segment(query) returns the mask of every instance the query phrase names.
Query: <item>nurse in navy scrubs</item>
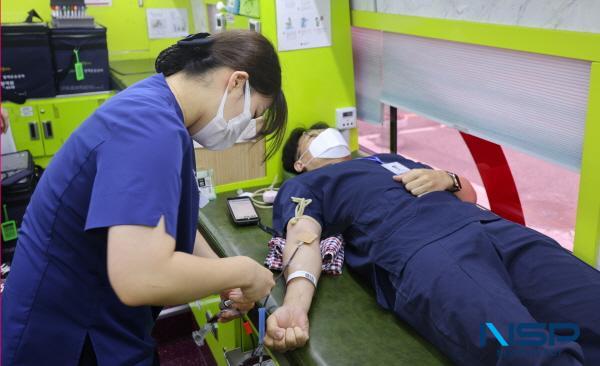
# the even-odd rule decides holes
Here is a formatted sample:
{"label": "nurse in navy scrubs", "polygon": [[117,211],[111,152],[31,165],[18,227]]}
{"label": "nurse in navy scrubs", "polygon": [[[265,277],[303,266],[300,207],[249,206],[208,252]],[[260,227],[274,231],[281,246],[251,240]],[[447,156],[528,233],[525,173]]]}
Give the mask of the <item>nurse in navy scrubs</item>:
{"label": "nurse in navy scrubs", "polygon": [[260,34],[248,31],[230,31],[210,36],[203,34],[188,37],[162,52],[156,61],[157,74],[119,93],[104,104],[74,132],[49,165],[32,198],[23,222],[11,271],[2,297],[2,365],[158,365],[151,333],[160,306],[186,303],[214,293],[226,293],[240,310],[248,310],[255,301],[267,295],[274,284],[271,272],[248,257],[218,258],[196,229],[199,201],[192,139],[211,150],[228,149],[242,136],[261,138],[270,134],[275,141],[271,152],[277,149],[283,135],[287,112],[286,102],[281,89],[281,71],[277,55],[272,45]]}

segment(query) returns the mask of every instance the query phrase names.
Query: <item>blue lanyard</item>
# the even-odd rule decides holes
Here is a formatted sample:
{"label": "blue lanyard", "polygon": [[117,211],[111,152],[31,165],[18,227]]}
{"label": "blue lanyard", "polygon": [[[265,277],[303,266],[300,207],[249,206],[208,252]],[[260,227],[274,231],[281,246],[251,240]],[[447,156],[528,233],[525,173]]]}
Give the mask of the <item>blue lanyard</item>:
{"label": "blue lanyard", "polygon": [[376,162],[380,164],[381,165],[385,163],[378,157],[376,156],[371,156],[369,157],[365,157],[360,159],[367,160],[368,160]]}

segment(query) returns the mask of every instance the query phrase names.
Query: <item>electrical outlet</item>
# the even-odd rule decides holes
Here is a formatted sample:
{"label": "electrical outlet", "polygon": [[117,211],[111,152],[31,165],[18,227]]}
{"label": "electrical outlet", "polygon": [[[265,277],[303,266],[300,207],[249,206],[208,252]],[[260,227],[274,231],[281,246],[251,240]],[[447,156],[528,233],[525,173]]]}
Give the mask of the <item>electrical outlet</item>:
{"label": "electrical outlet", "polygon": [[215,16],[215,31],[217,32],[221,32],[226,30],[226,15],[222,13],[217,13]]}
{"label": "electrical outlet", "polygon": [[340,108],[336,109],[336,127],[340,130],[346,130],[358,127],[357,126],[356,107],[347,107],[345,108]]}
{"label": "electrical outlet", "polygon": [[255,19],[249,19],[249,29],[259,33],[261,32],[260,21],[261,20]]}

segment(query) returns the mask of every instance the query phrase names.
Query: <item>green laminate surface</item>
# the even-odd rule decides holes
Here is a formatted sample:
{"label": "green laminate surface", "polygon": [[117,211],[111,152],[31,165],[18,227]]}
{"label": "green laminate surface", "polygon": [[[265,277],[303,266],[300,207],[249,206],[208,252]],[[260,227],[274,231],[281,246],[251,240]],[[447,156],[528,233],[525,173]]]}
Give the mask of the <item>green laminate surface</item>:
{"label": "green laminate surface", "polygon": [[[418,335],[407,325],[377,305],[374,292],[346,267],[341,277],[322,276],[317,291],[310,314],[310,340],[308,346],[295,351],[286,353],[285,357],[294,365],[446,365],[451,363],[429,343]],[[268,251],[267,243],[270,236],[256,227],[236,227],[230,220],[226,205],[226,197],[235,196],[233,192],[219,194],[217,199],[200,210],[199,229],[217,252],[222,256],[246,255],[262,263]],[[274,289],[272,299],[277,304],[281,304],[283,296],[283,284],[281,280]],[[271,223],[271,210],[259,209],[259,214],[266,225]]]}
{"label": "green laminate surface", "polygon": [[110,64],[111,77],[114,87],[118,90],[122,90],[142,80],[155,74],[154,63],[154,59],[136,59],[132,60],[125,60],[111,61]]}
{"label": "green laminate surface", "polygon": [[110,61],[110,70],[122,75],[140,74],[153,73],[155,72],[155,59],[151,58],[152,59],[138,59],[128,60]]}

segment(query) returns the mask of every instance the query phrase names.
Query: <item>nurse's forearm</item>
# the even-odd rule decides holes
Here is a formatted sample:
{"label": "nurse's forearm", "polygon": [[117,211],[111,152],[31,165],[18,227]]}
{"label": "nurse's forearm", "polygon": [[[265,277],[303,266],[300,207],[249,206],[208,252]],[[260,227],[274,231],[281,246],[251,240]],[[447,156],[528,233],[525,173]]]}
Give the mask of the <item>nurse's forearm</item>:
{"label": "nurse's forearm", "polygon": [[265,279],[255,280],[260,271],[268,271],[258,263],[247,257],[235,257],[219,259],[198,257],[190,254],[175,251],[175,240],[165,232],[163,218],[155,228],[129,225],[110,227],[108,237],[107,265],[109,280],[115,292],[122,302],[130,306],[179,304],[188,302],[232,288],[247,288]]}
{"label": "nurse's forearm", "polygon": [[251,260],[246,257],[233,257],[218,259],[199,257],[180,252],[174,252],[172,257],[149,273],[132,276],[130,285],[125,287],[124,292],[119,296],[124,303],[131,306],[150,305],[164,306],[187,303],[210,295],[219,293],[230,288],[243,288],[248,286],[253,277],[251,271],[252,266],[247,263]]}
{"label": "nurse's forearm", "polygon": [[[294,225],[288,224],[286,240],[286,244],[283,255],[283,262],[287,264],[297,247],[299,242],[306,234],[311,235],[316,239],[309,244],[303,244],[298,250],[287,268],[285,275],[286,278],[296,271],[305,271],[314,275],[318,281],[320,276],[322,265],[322,261],[320,249],[320,243],[321,227],[317,222],[306,219],[301,219]],[[293,305],[301,307],[308,313],[311,304],[315,289],[312,283],[306,279],[302,278],[297,278],[292,280],[288,283],[284,301],[284,305]]]}
{"label": "nurse's forearm", "polygon": [[139,300],[142,304],[157,305],[169,305],[187,303],[232,288],[246,288],[254,278],[253,272],[255,264],[251,264],[252,259],[245,257],[209,258],[198,257],[181,252],[174,252],[169,261],[162,267],[160,272],[148,279],[146,286],[149,292],[145,294],[139,294],[138,298],[146,296],[145,300]]}
{"label": "nurse's forearm", "polygon": [[215,252],[200,232],[197,229],[196,234],[195,243],[193,253],[194,255],[207,258],[220,258]]}

